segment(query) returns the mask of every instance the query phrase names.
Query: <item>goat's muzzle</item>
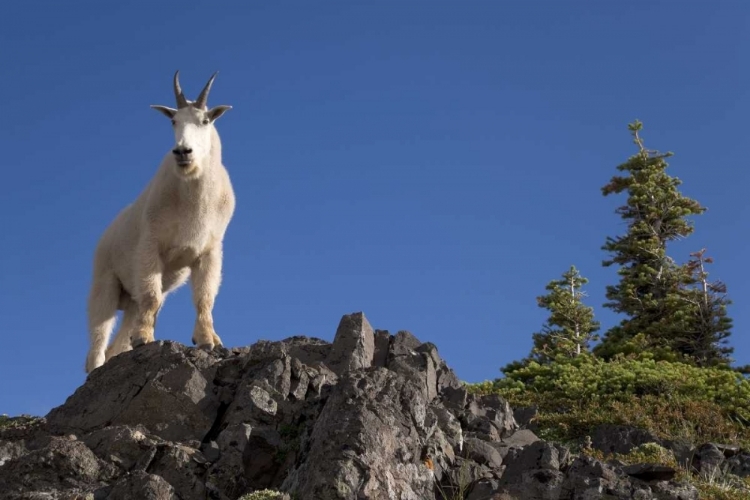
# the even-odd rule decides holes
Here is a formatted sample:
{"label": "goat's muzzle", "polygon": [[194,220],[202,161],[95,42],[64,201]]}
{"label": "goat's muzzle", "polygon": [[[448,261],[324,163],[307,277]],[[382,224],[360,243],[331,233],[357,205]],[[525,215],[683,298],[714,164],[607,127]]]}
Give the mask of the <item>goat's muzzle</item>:
{"label": "goat's muzzle", "polygon": [[179,167],[187,167],[192,164],[193,159],[192,156],[192,149],[186,147],[181,146],[171,150]]}

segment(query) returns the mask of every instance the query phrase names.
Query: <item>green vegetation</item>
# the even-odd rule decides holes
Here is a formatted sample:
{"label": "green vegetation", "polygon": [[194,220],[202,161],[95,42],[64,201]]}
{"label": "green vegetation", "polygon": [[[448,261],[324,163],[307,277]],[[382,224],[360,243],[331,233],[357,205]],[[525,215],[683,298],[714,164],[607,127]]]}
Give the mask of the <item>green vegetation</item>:
{"label": "green vegetation", "polygon": [[8,429],[17,428],[29,425],[33,425],[39,423],[43,420],[41,417],[37,417],[29,415],[22,415],[14,417],[10,417],[6,414],[2,414],[0,417],[0,429]]}
{"label": "green vegetation", "polygon": [[238,500],[280,500],[283,498],[283,494],[277,491],[268,489],[261,490],[241,496]]}
{"label": "green vegetation", "polygon": [[[690,217],[701,214],[707,209],[679,192],[680,180],[667,174],[667,158],[673,155],[647,149],[641,137],[642,124],[637,121],[628,125],[638,152],[616,168],[620,171],[601,189],[604,196],[627,194],[626,202],[615,211],[626,224],[624,234],[607,238],[603,249],[611,255],[601,265],[618,267],[619,283],[606,287],[606,307],[624,316],[620,322],[603,333],[599,344],[592,346],[600,326],[594,319],[594,309],[584,305],[582,288],[587,282],[575,267],[547,285],[548,294],[537,298],[538,305],[551,312],[541,332],[532,334],[533,346],[529,356],[500,368],[505,377],[468,386],[471,392],[500,394],[514,406],[536,406],[540,437],[579,447],[599,424],[620,424],[646,429],[662,439],[685,439],[698,445],[708,441],[737,444],[750,449],[750,381],[743,376],[750,367],[731,367],[733,349],[727,344],[733,324],[726,308],[731,304],[724,283],[708,279],[707,265],[714,261],[702,250],[690,254],[686,263],[680,263],[668,254],[670,242],[687,238],[694,230]],[[714,478],[696,477],[685,468],[680,474],[698,487],[707,498],[732,499],[750,497],[750,484],[726,473]],[[628,456],[614,457],[626,463],[653,461],[670,465],[675,459],[667,450],[637,449]]]}
{"label": "green vegetation", "polygon": [[647,429],[658,436],[668,439],[682,438],[697,441],[738,442],[750,446],[750,382],[734,370],[719,367],[703,368],[680,362],[656,361],[651,353],[645,352],[638,355],[620,356],[608,361],[587,353],[572,359],[559,356],[555,362],[542,365],[532,362],[500,379],[470,386],[470,390],[479,393],[499,393],[515,407],[537,405],[539,413],[537,423],[541,429],[542,437],[564,442],[577,441],[587,435],[599,424],[631,425]]}

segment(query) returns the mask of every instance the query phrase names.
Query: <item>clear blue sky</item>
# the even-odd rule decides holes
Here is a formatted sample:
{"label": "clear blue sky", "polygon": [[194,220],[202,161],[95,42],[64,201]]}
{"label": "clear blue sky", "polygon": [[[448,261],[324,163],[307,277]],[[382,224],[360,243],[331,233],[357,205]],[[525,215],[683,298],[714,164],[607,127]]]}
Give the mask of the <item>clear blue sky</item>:
{"label": "clear blue sky", "polygon": [[[600,189],[634,150],[626,124],[640,118],[648,147],[675,152],[669,171],[683,180],[683,191],[709,208],[696,222],[696,234],[672,249],[679,261],[705,245],[716,260],[710,271],[729,285],[735,329],[731,338],[738,364],[750,363],[747,248],[750,243],[749,140],[750,90],[750,4],[739,0],[702,2],[500,1],[130,2],[28,1],[5,4],[0,22],[0,93],[3,97],[0,280],[1,285],[0,414],[43,413],[60,404],[85,380],[83,366],[88,344],[86,309],[93,248],[105,227],[145,186],[174,139],[168,121],[148,105],[175,105],[170,80],[178,68],[187,97],[194,98],[213,71],[220,70],[208,103],[234,106],[217,123],[238,202],[225,242],[224,279],[214,313],[217,331],[228,347],[302,334],[332,340],[341,315],[362,309],[376,329],[410,330],[423,341],[432,341],[462,379],[472,382],[495,378],[503,364],[526,355],[546,316],[534,298],[573,263],[590,279],[588,300],[606,329],[618,320],[601,306],[606,285],[616,282],[615,270],[602,268],[604,238],[625,230],[614,210],[623,198],[603,198]],[[189,344],[195,315],[188,286],[168,298],[155,337]]]}

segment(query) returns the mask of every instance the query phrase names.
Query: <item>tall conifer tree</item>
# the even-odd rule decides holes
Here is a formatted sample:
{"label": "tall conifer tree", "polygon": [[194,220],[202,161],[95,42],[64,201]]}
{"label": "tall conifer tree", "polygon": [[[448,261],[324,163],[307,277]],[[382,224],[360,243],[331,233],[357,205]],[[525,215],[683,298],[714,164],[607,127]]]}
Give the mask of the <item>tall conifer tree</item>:
{"label": "tall conifer tree", "polygon": [[521,367],[526,366],[530,360],[542,364],[553,362],[559,355],[572,358],[589,351],[589,343],[597,338],[595,334],[600,325],[594,318],[593,308],[585,305],[582,300],[585,295],[582,288],[589,280],[581,275],[574,265],[568,271],[562,274],[562,279],[550,281],[545,288],[550,293],[537,297],[538,306],[549,310],[550,314],[541,331],[533,334],[533,347],[530,356],[519,362],[514,362],[501,369],[506,375]]}
{"label": "tall conifer tree", "polygon": [[693,232],[692,223],[686,218],[706,211],[698,202],[679,193],[680,180],[666,173],[667,159],[672,153],[661,153],[646,148],[639,134],[643,123],[636,121],[628,126],[639,151],[616,168],[627,175],[616,175],[601,189],[604,196],[626,192],[628,196],[626,203],[615,210],[627,224],[627,231],[623,236],[608,237],[602,248],[611,254],[611,258],[603,262],[604,266],[619,265],[620,283],[607,287],[605,307],[626,315],[624,320],[606,333],[600,345],[595,348],[595,353],[606,358],[617,354],[649,349],[667,356],[680,352],[674,341],[682,333],[674,331],[679,325],[672,320],[689,309],[681,293],[690,279],[684,267],[677,264],[667,255],[668,242],[687,237]]}
{"label": "tall conifer tree", "polygon": [[679,325],[677,336],[673,340],[676,349],[693,359],[700,366],[726,365],[731,362],[730,354],[735,350],[727,345],[733,323],[727,312],[727,306],[732,303],[727,297],[727,286],[719,280],[709,281],[706,265],[713,263],[713,259],[705,254],[705,249],[690,254],[691,258],[684,267],[689,281],[682,291],[682,296],[687,306],[684,313],[674,319]]}

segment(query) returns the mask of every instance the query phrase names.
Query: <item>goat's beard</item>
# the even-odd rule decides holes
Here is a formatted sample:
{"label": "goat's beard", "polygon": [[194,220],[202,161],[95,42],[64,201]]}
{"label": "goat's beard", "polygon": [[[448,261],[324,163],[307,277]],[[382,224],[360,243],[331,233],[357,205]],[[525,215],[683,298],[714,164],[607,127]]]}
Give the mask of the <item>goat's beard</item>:
{"label": "goat's beard", "polygon": [[199,177],[203,169],[199,166],[197,162],[192,162],[188,167],[182,167],[176,164],[175,165],[174,170],[177,176],[182,179],[187,180],[191,180],[195,179]]}

